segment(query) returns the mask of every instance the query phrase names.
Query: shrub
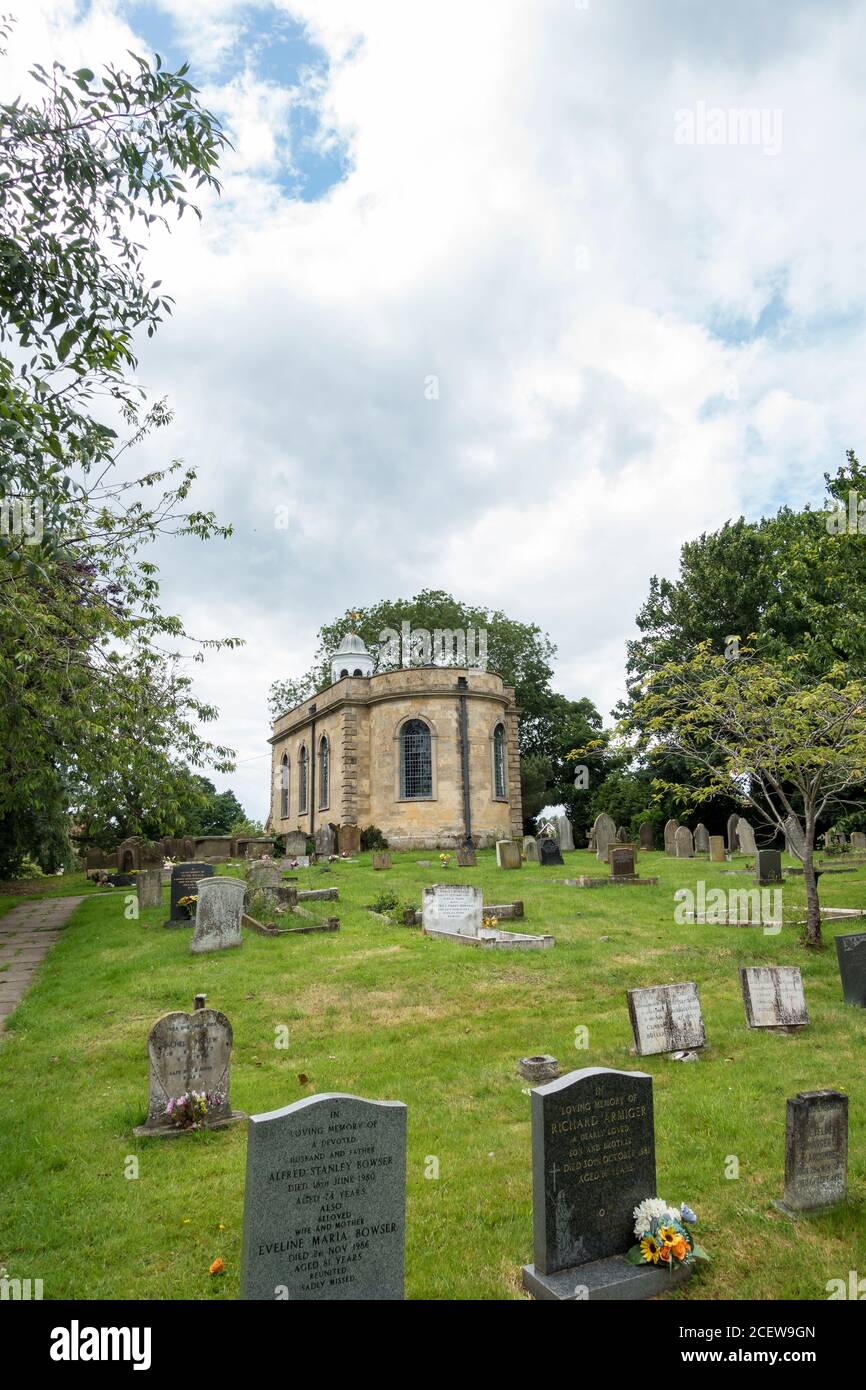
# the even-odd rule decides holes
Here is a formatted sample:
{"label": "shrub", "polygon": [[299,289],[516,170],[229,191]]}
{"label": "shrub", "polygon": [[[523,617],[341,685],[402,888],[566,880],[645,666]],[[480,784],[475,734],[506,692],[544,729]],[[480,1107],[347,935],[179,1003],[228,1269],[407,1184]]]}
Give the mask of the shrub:
{"label": "shrub", "polygon": [[389,849],[389,842],[382,832],[376,827],[372,825],[362,829],[360,839],[362,851],[385,850]]}

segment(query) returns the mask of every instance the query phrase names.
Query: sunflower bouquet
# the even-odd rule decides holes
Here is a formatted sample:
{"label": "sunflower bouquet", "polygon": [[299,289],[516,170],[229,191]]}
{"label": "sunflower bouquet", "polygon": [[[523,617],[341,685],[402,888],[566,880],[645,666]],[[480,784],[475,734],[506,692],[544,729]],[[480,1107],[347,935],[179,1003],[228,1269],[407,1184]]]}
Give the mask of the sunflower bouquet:
{"label": "sunflower bouquet", "polygon": [[634,1209],[634,1232],[639,1242],[629,1250],[626,1256],[630,1263],[660,1265],[671,1270],[677,1265],[692,1263],[697,1260],[708,1261],[710,1257],[695,1241],[691,1228],[698,1222],[695,1213],[684,1203],[678,1208],[672,1207],[663,1199],[647,1198]]}

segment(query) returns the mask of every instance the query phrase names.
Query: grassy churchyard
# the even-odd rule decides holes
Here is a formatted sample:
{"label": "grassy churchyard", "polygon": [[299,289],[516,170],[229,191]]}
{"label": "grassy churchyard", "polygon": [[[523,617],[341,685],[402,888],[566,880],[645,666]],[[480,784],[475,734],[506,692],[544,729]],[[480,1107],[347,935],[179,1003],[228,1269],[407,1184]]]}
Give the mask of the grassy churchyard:
{"label": "grassy churchyard", "polygon": [[[0,1041],[0,1263],[11,1277],[41,1277],[49,1299],[237,1299],[247,1127],[191,1132],[167,1141],[132,1137],[148,1106],[148,1030],[161,1013],[190,1008],[197,991],[229,1017],[235,1031],[230,1096],[235,1108],[255,1114],[332,1090],[408,1105],[407,1297],[415,1299],[520,1299],[520,1266],[532,1257],[530,1100],[516,1063],[529,1054],[552,1053],[565,1071],[591,1066],[650,1072],[653,1078],[659,1194],[694,1208],[711,1262],[673,1297],[685,1299],[827,1299],[826,1283],[862,1266],[866,1235],[866,1011],[844,1006],[832,937],[860,929],[857,921],[826,922],[824,952],[803,948],[795,924],[772,936],[755,927],[675,924],[673,892],[703,879],[709,887],[749,888],[750,878],[725,876],[725,866],[641,852],[637,872],[659,877],[658,887],[570,888],[562,878],[608,872],[586,850],[566,854],[564,869],[499,870],[492,851],[480,852],[476,869],[439,868],[434,851],[395,854],[391,871],[373,872],[370,857],[297,872],[299,888],[337,886],[340,901],[319,905],[340,918],[340,932],[267,939],[245,930],[243,947],[192,957],[189,930],[164,931],[168,897],[135,921],[125,917],[126,892],[90,893],[63,930]],[[783,1187],[786,1098],[828,1086],[850,1096],[849,1202],[830,1214],[792,1222],[773,1206]],[[479,885],[488,904],[523,899],[525,920],[503,926],[556,937],[552,951],[490,953],[431,938],[367,910],[382,891],[420,907],[422,887],[444,881]],[[686,980],[698,985],[709,1046],[695,1065],[632,1055],[626,989]],[[747,1029],[737,967],[794,963],[802,972],[811,1024],[793,1036]],[[865,867],[820,881],[823,906],[866,907]],[[80,894],[80,876],[40,881],[39,892]],[[783,886],[786,920],[804,903],[802,879]],[[0,898],[0,915],[28,894]],[[216,1258],[225,1262],[223,1276],[208,1273]]]}

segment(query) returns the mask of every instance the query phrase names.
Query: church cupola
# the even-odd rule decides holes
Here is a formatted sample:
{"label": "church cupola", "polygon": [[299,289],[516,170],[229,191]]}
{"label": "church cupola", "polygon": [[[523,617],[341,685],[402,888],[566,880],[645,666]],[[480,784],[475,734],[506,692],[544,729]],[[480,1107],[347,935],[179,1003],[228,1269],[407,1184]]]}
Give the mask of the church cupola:
{"label": "church cupola", "polygon": [[370,677],[373,673],[373,659],[359,636],[353,633],[346,633],[342,638],[339,649],[332,658],[331,667],[331,678],[334,683],[347,676]]}

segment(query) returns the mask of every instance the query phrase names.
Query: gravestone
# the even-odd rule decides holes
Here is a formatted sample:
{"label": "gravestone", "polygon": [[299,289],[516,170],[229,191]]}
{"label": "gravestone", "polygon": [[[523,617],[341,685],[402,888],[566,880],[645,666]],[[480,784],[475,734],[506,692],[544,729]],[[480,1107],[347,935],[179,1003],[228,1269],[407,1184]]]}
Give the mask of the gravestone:
{"label": "gravestone", "polygon": [[616,839],[616,827],[611,817],[605,813],[601,813],[595,820],[592,831],[592,837],[597,859],[604,862],[606,858],[608,845]]}
{"label": "gravestone", "polygon": [[616,846],[610,845],[609,850],[609,858],[611,877],[626,877],[630,878],[635,876],[635,848],[631,845]]}
{"label": "gravestone", "polygon": [[639,829],[639,842],[641,850],[652,851],[654,843],[654,836],[653,827],[650,822],[643,822]]}
{"label": "gravestone", "polygon": [[629,839],[628,830],[624,825],[617,828],[616,835],[616,842],[622,844],[628,843]]}
{"label": "gravestone", "polygon": [[571,823],[567,816],[562,815],[555,818],[555,827],[557,831],[559,846],[562,851],[573,851],[575,848]]}
{"label": "gravestone", "polygon": [[587,1067],[531,1090],[532,1124],[534,1263],[523,1268],[523,1287],[537,1298],[550,1300],[621,1299],[650,1296],[676,1285],[685,1272],[630,1265],[622,1256],[635,1243],[633,1209],[645,1199],[656,1195],[652,1078],[646,1074]]}
{"label": "gravestone", "polygon": [[740,967],[740,978],[747,1023],[750,1028],[792,1029],[806,1026],[809,1022],[800,969],[796,967]]}
{"label": "gravestone", "polygon": [[345,852],[350,855],[354,855],[360,852],[360,828],[354,824],[340,825],[338,836],[338,850],[341,855]]}
{"label": "gravestone", "polygon": [[502,869],[521,869],[521,855],[519,846],[512,840],[498,840],[496,844],[496,859],[498,867]]}
{"label": "gravestone", "polygon": [[133,1132],[138,1136],[166,1137],[184,1132],[165,1114],[168,1103],[191,1091],[211,1094],[215,1099],[201,1124],[208,1128],[219,1128],[245,1118],[242,1112],[232,1111],[230,1099],[230,1064],[233,1036],[231,1024],[225,1014],[213,1009],[197,1008],[194,1013],[174,1012],[163,1015],[153,1026],[147,1039],[150,1066],[148,1114],[145,1123]]}
{"label": "gravestone", "polygon": [[710,862],[722,863],[726,862],[725,840],[723,836],[709,836],[709,850]]}
{"label": "gravestone", "polygon": [[170,899],[170,917],[167,926],[189,925],[190,921],[178,906],[179,900],[186,896],[197,896],[199,882],[214,875],[214,867],[201,861],[177,863],[171,870]]}
{"label": "gravestone", "polygon": [[855,1007],[866,1008],[866,933],[850,933],[836,936],[836,950],[843,990],[844,1003]]}
{"label": "gravestone", "polygon": [[805,852],[805,837],[798,818],[790,814],[785,821],[786,851],[795,857],[802,858]]}
{"label": "gravestone", "polygon": [[456,862],[458,867],[477,867],[477,858],[475,848],[468,846],[460,846],[456,851]]}
{"label": "gravestone", "polygon": [[866,851],[866,833],[855,831],[851,833],[850,840],[852,849],[860,851]]}
{"label": "gravestone", "polygon": [[564,866],[564,861],[558,843],[553,838],[543,837],[538,842],[539,863],[541,867],[549,867]]}
{"label": "gravestone", "polygon": [[276,889],[282,883],[282,869],[276,862],[256,860],[247,867],[246,880],[251,892]]}
{"label": "gravestone", "polygon": [[800,1093],[786,1102],[785,1182],[783,1199],[777,1206],[790,1215],[818,1213],[845,1202],[847,1195],[848,1117],[848,1096],[831,1089]]}
{"label": "gravestone", "polygon": [[689,828],[685,826],[678,826],[674,836],[675,850],[675,854],[677,858],[692,858],[694,855],[694,846],[692,834]]}
{"label": "gravestone", "polygon": [[392,859],[389,851],[374,851],[372,854],[372,868],[377,871],[391,869],[392,865]]}
{"label": "gravestone", "polygon": [[678,828],[678,822],[674,819],[669,819],[664,826],[664,846],[665,854],[672,857],[676,855],[676,835]]}
{"label": "gravestone", "polygon": [[477,936],[482,926],[483,910],[483,894],[481,888],[465,885],[447,884],[424,888],[422,898],[422,926],[425,931],[429,929],[454,934]]}
{"label": "gravestone", "polygon": [[307,837],[305,833],[300,831],[290,831],[285,834],[285,851],[286,857],[291,858],[306,854],[307,850]]}
{"label": "gravestone", "polygon": [[334,853],[334,836],[330,825],[324,824],[315,831],[314,839],[315,851],[317,856],[326,858],[330,855]]}
{"label": "gravestone", "polygon": [[527,862],[539,863],[539,854],[537,840],[532,836],[525,836],[523,840],[523,852]]}
{"label": "gravestone", "polygon": [[345,1094],[323,1094],[302,1099],[282,1109],[249,1117],[241,1267],[241,1300],[314,1301],[395,1301],[404,1298],[407,1106],[396,1101],[373,1101]]}
{"label": "gravestone", "polygon": [[697,987],[693,981],[675,984],[627,990],[627,999],[636,1052],[640,1056],[687,1051],[705,1047],[706,1039]]}
{"label": "gravestone", "polygon": [[740,816],[737,823],[737,839],[741,852],[747,855],[753,855],[757,853],[754,832],[749,822]]}
{"label": "gravestone", "polygon": [[739,818],[738,814],[732,813],[729,817],[727,823],[727,838],[728,852],[733,854],[739,851],[739,842],[737,834],[737,825]]}
{"label": "gravestone", "polygon": [[756,880],[760,886],[766,886],[783,882],[783,878],[780,851],[771,849],[757,850],[756,859]]}
{"label": "gravestone", "polygon": [[231,858],[232,850],[232,836],[204,836],[196,839],[196,854],[202,859],[223,862]]}
{"label": "gravestone", "polygon": [[162,878],[163,872],[161,868],[152,868],[139,871],[136,880],[138,903],[140,909],[161,906],[162,898]]}
{"label": "gravestone", "polygon": [[241,921],[243,915],[246,887],[243,880],[225,877],[213,877],[202,882],[199,887],[193,938],[190,945],[190,951],[199,954],[243,945]]}
{"label": "gravestone", "polygon": [[290,867],[307,869],[311,867],[311,857],[308,855],[300,855],[298,856],[293,856],[291,860],[289,861]]}
{"label": "gravestone", "polygon": [[709,853],[709,832],[703,823],[699,823],[695,828],[694,837],[694,848],[696,853]]}

